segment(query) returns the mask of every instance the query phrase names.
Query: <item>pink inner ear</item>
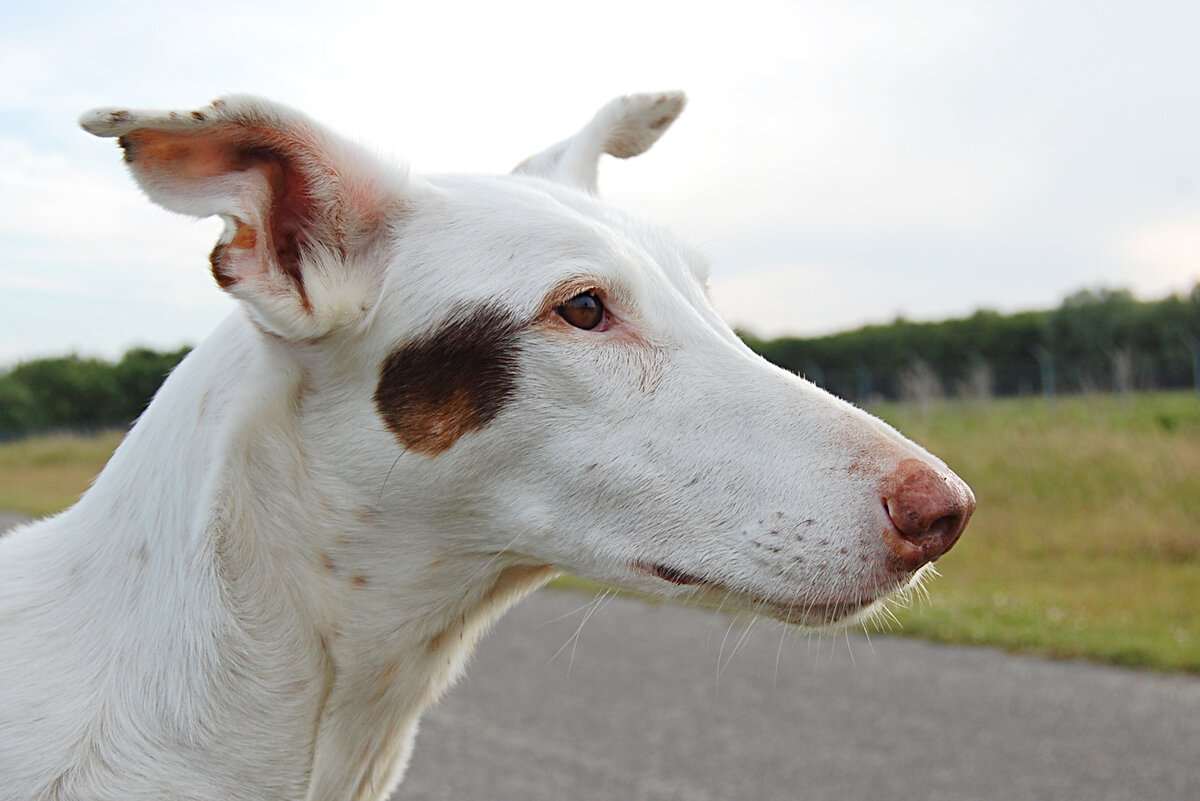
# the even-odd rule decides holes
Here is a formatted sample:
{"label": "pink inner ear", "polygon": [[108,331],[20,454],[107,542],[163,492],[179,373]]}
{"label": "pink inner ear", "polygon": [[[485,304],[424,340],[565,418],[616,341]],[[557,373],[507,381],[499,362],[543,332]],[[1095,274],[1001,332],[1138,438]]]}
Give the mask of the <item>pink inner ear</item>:
{"label": "pink inner ear", "polygon": [[240,129],[229,124],[188,132],[166,131],[150,129],[138,129],[120,137],[119,144],[124,149],[126,162],[136,165],[141,170],[151,174],[165,173],[178,180],[184,181],[207,178],[240,170],[237,157],[238,148],[245,146],[245,136],[239,136]]}
{"label": "pink inner ear", "polygon": [[256,171],[265,179],[270,190],[266,208],[259,210],[264,228],[257,230],[239,218],[233,240],[215,250],[212,258],[214,274],[219,284],[228,287],[243,278],[229,249],[253,251],[262,241],[265,256],[273,257],[274,265],[259,265],[259,272],[272,266],[287,277],[296,288],[306,309],[308,305],[301,265],[303,250],[308,243],[322,237],[312,228],[317,224],[311,184],[314,177],[305,174],[298,165],[303,146],[293,138],[267,128],[241,125],[217,125],[197,131],[183,132],[140,129],[121,136],[120,143],[125,151],[125,159],[142,172],[164,178],[172,185],[171,191],[185,195],[190,192],[203,193],[204,188],[191,183],[221,176]]}
{"label": "pink inner ear", "polygon": [[305,245],[313,239],[314,205],[307,179],[295,166],[295,160],[287,155],[283,150],[261,145],[244,146],[237,151],[236,160],[239,172],[254,169],[262,174],[270,187],[270,206],[263,215],[268,237],[268,244],[272,249],[276,266],[293,281],[304,298],[304,290],[301,266],[302,251]]}

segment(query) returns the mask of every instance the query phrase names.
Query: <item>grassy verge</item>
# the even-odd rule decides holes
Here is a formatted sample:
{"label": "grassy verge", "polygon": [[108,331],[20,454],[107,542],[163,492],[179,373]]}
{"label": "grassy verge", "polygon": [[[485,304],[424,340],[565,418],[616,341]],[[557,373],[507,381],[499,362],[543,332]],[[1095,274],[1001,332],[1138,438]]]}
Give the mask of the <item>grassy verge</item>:
{"label": "grassy verge", "polygon": [[931,602],[900,612],[904,631],[944,642],[984,643],[1062,657],[1080,657],[1124,665],[1200,673],[1200,498],[1200,405],[1193,394],[1173,393],[1117,398],[1106,396],[1060,399],[1051,406],[1039,400],[999,400],[986,405],[952,402],[924,409],[894,405],[874,410],[947,461],[976,491],[979,507],[962,541],[938,565],[943,576],[930,585]]}
{"label": "grassy verge", "polygon": [[97,436],[55,435],[0,444],[0,509],[15,511],[34,516],[41,516],[57,512],[74,503],[100,471],[122,438],[120,432],[108,432]]}
{"label": "grassy verge", "polygon": [[[1038,399],[997,400],[987,404],[947,402],[921,408],[893,404],[874,410],[944,459],[975,488],[980,505],[964,539],[938,564],[943,576],[929,585],[931,601],[898,611],[902,632],[944,642],[998,645],[1013,650],[1157,669],[1200,673],[1200,504],[1200,405],[1193,394],[1146,394],[1123,399],[1101,396],[1061,399],[1051,406]],[[53,437],[0,445],[0,508],[44,515],[69,505],[84,489],[119,441],[118,433],[93,438]],[[595,587],[574,579],[563,579],[557,586]]]}

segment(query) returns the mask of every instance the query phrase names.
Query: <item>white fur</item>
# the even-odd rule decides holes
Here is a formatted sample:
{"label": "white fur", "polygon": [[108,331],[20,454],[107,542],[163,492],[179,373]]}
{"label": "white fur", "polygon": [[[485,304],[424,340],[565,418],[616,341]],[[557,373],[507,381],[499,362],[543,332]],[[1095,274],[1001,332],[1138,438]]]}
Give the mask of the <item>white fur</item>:
{"label": "white fur", "polygon": [[[249,226],[259,239],[229,258],[242,307],[174,371],[89,492],[71,510],[0,538],[0,797],[7,799],[385,799],[403,774],[419,715],[458,675],[478,636],[507,606],[561,571],[660,595],[718,602],[816,626],[857,611],[913,579],[888,560],[879,486],[903,459],[919,459],[951,478],[944,466],[884,424],[753,355],[721,320],[705,295],[702,264],[674,238],[608,208],[590,196],[600,153],[644,151],[683,107],[682,94],[614,100],[577,136],[525,161],[517,176],[421,179],[383,164],[289,109],[251,98],[233,98],[198,115],[101,111],[83,117],[85,128],[104,137],[145,130],[205,138],[267,127],[311,178],[314,220],[302,262],[303,299],[264,244],[270,170],[201,174],[225,157],[206,155],[185,168],[165,158],[132,169],[153,200],[187,214],[225,216],[227,245]],[[381,364],[397,346],[425,339],[457,309],[497,307],[530,324],[519,332],[517,392],[495,417],[438,454],[405,450],[372,403]],[[603,332],[582,331],[537,311],[564,280],[602,289],[614,320]],[[702,586],[680,586],[645,569],[662,564],[707,579]]]}

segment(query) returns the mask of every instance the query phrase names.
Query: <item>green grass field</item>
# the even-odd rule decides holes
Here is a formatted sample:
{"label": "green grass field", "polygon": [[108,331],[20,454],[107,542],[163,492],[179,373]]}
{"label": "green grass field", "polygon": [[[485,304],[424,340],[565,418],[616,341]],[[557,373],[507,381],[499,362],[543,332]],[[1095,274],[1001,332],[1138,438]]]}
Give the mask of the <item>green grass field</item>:
{"label": "green grass field", "polygon": [[976,491],[979,507],[960,544],[938,563],[942,577],[930,585],[931,601],[900,613],[904,631],[941,641],[995,644],[1014,650],[1084,658],[1132,666],[1200,673],[1200,412],[1200,404],[1192,393],[1171,393],[1127,397],[1095,396],[1060,399],[1050,407],[1040,400],[1000,400],[984,405],[954,401],[922,411],[895,405],[873,410],[947,461]]}
{"label": "green grass field", "polygon": [[[1004,399],[985,404],[951,401],[923,408],[892,405],[873,410],[946,460],[976,491],[979,507],[962,541],[938,564],[942,576],[929,584],[930,600],[897,611],[902,625],[892,629],[942,642],[992,644],[1013,650],[1157,669],[1200,673],[1200,404],[1191,393],[1102,397],[1062,398],[1050,407],[1039,399]],[[119,434],[94,438],[56,437],[0,445],[0,507],[38,515],[58,510],[76,499],[119,441]]]}
{"label": "green grass field", "polygon": [[120,433],[109,432],[97,436],[57,435],[0,444],[0,509],[15,511],[38,516],[54,513],[74,503],[107,461],[123,437]]}

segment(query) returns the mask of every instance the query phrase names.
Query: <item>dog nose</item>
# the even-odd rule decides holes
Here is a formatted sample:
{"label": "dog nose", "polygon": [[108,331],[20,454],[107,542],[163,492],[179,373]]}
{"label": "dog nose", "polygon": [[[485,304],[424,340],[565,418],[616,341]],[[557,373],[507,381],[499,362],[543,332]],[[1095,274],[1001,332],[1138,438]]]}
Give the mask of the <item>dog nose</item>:
{"label": "dog nose", "polygon": [[939,470],[917,459],[905,459],[883,482],[883,503],[891,525],[884,534],[890,555],[903,570],[914,570],[942,556],[957,542],[975,509],[975,498],[968,485],[951,472]]}

